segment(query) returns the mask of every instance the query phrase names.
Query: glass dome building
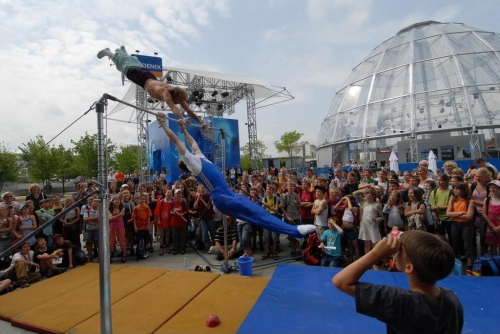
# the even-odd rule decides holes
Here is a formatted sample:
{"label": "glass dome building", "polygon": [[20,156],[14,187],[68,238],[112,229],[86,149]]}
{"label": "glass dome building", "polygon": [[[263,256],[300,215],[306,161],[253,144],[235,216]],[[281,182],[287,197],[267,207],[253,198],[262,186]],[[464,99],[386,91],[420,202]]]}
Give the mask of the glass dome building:
{"label": "glass dome building", "polygon": [[426,21],[409,26],[401,30],[393,37],[380,44],[355,67],[337,92],[322,124],[318,140],[318,165],[352,159],[352,149],[367,154],[384,148],[390,151],[400,141],[410,141],[411,155],[407,162],[416,161],[418,140],[430,138],[435,134],[447,132],[451,135],[469,137],[471,158],[480,156],[485,140],[496,140],[494,127],[500,123],[500,34],[458,23],[445,23]]}

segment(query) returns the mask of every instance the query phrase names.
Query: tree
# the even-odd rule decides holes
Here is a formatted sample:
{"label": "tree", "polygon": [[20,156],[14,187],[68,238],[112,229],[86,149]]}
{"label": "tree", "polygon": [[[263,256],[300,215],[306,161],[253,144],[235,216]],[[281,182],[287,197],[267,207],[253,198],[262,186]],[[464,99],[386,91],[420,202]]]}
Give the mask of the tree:
{"label": "tree", "polygon": [[[240,161],[241,167],[244,171],[249,169],[251,165],[250,148],[250,143],[245,144],[241,149],[241,154]],[[254,157],[258,162],[259,166],[259,170],[262,166],[262,159],[266,157],[265,152],[267,149],[266,145],[261,141],[258,140],[254,143],[255,147],[255,151],[254,151],[256,156]]]}
{"label": "tree", "polygon": [[20,179],[20,175],[19,171],[20,169],[19,160],[18,156],[14,153],[7,150],[7,149],[3,142],[0,146],[0,193],[4,184],[7,182],[15,182]]}
{"label": "tree", "polygon": [[139,159],[140,148],[136,145],[129,145],[122,147],[121,151],[116,154],[115,159],[116,157],[117,169],[122,171],[126,174],[132,174],[136,170],[140,170]]}
{"label": "tree", "polygon": [[23,147],[18,147],[21,151],[21,158],[28,168],[28,177],[29,181],[37,182],[41,181],[44,186],[48,180],[49,181],[55,177],[55,171],[59,166],[60,161],[58,159],[57,154],[54,154],[54,147],[47,147],[42,135],[38,135],[35,140],[30,140],[27,144],[23,144]]}
{"label": "tree", "polygon": [[298,143],[303,134],[298,132],[294,130],[294,131],[290,132],[286,132],[281,136],[280,141],[275,141],[275,146],[279,153],[286,152],[290,158],[291,162],[291,166],[293,166],[293,160],[294,154],[299,153],[301,149],[299,145],[303,144],[303,142]]}
{"label": "tree", "polygon": [[294,153],[300,153],[299,141],[303,134],[296,131],[286,132],[281,136],[280,141],[275,141],[275,146],[279,153],[286,152],[291,159],[294,155]]}
{"label": "tree", "polygon": [[[76,174],[89,178],[93,178],[98,176],[98,139],[97,134],[90,135],[86,132],[84,137],[83,135],[78,142],[70,141],[76,146],[73,148],[74,156],[74,165]],[[115,166],[114,156],[116,147],[110,140],[105,138],[105,147],[107,163],[108,166]]]}
{"label": "tree", "polygon": [[59,162],[57,167],[55,171],[55,177],[61,180],[63,188],[63,193],[65,193],[65,184],[67,180],[73,179],[77,177],[78,175],[74,166],[74,157],[73,153],[71,149],[66,149],[61,145],[58,147],[53,149],[52,153],[56,158]]}

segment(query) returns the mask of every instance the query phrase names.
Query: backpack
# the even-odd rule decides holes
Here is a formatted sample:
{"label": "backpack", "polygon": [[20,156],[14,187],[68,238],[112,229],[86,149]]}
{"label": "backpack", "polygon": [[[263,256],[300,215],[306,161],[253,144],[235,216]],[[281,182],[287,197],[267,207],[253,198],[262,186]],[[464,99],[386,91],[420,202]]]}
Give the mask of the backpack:
{"label": "backpack", "polygon": [[421,202],[425,205],[425,216],[426,220],[425,225],[428,226],[437,226],[437,222],[433,213],[431,210],[431,206],[426,199]]}
{"label": "backpack", "polygon": [[137,244],[136,251],[136,261],[138,261],[141,259],[146,259],[149,257],[149,253],[147,249],[146,250],[145,240],[143,236],[141,235]]}
{"label": "backpack", "polygon": [[319,265],[319,261],[321,257],[322,251],[319,247],[319,246],[321,242],[316,233],[313,233],[309,235],[307,242],[308,243],[304,243],[303,248],[303,260],[305,264],[310,265]]}
{"label": "backpack", "polygon": [[500,276],[500,256],[497,255],[493,256],[489,254],[484,255],[479,257],[474,260],[472,268],[472,272],[473,276]]}

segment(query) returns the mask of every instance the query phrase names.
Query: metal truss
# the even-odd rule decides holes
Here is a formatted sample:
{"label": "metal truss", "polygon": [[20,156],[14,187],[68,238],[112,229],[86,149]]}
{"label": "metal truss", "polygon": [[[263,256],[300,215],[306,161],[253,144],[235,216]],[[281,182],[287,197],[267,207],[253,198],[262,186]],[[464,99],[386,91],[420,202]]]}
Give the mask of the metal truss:
{"label": "metal truss", "polygon": [[[243,99],[247,99],[247,119],[251,165],[254,170],[258,170],[257,149],[257,134],[256,109],[279,103],[285,102],[294,98],[285,88],[264,86],[269,91],[275,92],[272,95],[256,103],[254,85],[239,82],[196,75],[190,73],[174,70],[167,70],[160,81],[185,88],[189,95],[187,102],[192,110],[205,114],[204,120],[209,126],[213,126],[213,117],[221,117],[225,114],[230,115],[235,112],[235,105]],[[148,157],[149,153],[148,142],[148,114],[140,109],[136,109],[137,134],[139,150],[139,161],[143,180],[148,178]],[[151,98],[141,87],[136,86],[136,106],[150,110],[160,109],[165,112],[171,111],[164,102]],[[213,162],[221,163],[225,169],[225,143],[221,145],[214,145],[214,152],[205,152],[212,157]],[[214,129],[202,129],[202,136],[213,143],[216,143]],[[279,102],[268,101],[276,95],[282,98]]]}
{"label": "metal truss", "polygon": [[335,145],[333,145],[332,148],[331,156],[331,160],[332,166],[337,162],[338,156],[337,146]]}
{"label": "metal truss", "polygon": [[[139,174],[141,178],[141,182],[147,181],[148,171],[148,154],[149,150],[148,147],[149,145],[147,123],[147,116],[145,112],[140,110],[141,109],[136,109],[136,116],[137,134],[139,153],[139,164],[140,170]],[[148,95],[146,91],[139,86],[136,86],[136,106],[144,108],[148,108]]]}
{"label": "metal truss", "polygon": [[417,136],[415,132],[414,132],[409,136],[410,142],[410,162],[418,162],[418,147]]}
{"label": "metal truss", "polygon": [[259,162],[257,158],[257,122],[256,118],[255,97],[255,92],[252,86],[246,89],[247,111],[247,119],[249,142],[250,164],[254,171],[259,171]]}
{"label": "metal truss", "polygon": [[469,136],[469,141],[471,153],[471,157],[473,160],[477,158],[481,157],[481,152],[478,131],[475,126],[469,131],[468,130]]}

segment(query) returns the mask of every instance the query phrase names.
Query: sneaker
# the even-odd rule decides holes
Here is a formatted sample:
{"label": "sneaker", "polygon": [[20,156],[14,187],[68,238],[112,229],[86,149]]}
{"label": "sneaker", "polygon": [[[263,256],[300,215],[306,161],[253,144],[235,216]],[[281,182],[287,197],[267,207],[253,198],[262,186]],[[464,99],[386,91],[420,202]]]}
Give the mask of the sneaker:
{"label": "sneaker", "polygon": [[108,56],[108,58],[111,54],[111,50],[108,48],[106,48],[98,52],[97,57],[98,59],[102,59],[103,57]]}
{"label": "sneaker", "polygon": [[471,269],[466,269],[465,274],[466,272],[466,276],[473,276],[472,271]]}
{"label": "sneaker", "polygon": [[30,286],[30,284],[25,280],[20,280],[22,281],[18,282],[18,286],[22,289]]}
{"label": "sneaker", "polygon": [[52,272],[54,276],[61,274],[67,271],[67,267],[58,267],[54,269],[53,268]]}
{"label": "sneaker", "polygon": [[122,45],[120,48],[120,49],[123,53],[128,54],[126,49],[125,46]]}

